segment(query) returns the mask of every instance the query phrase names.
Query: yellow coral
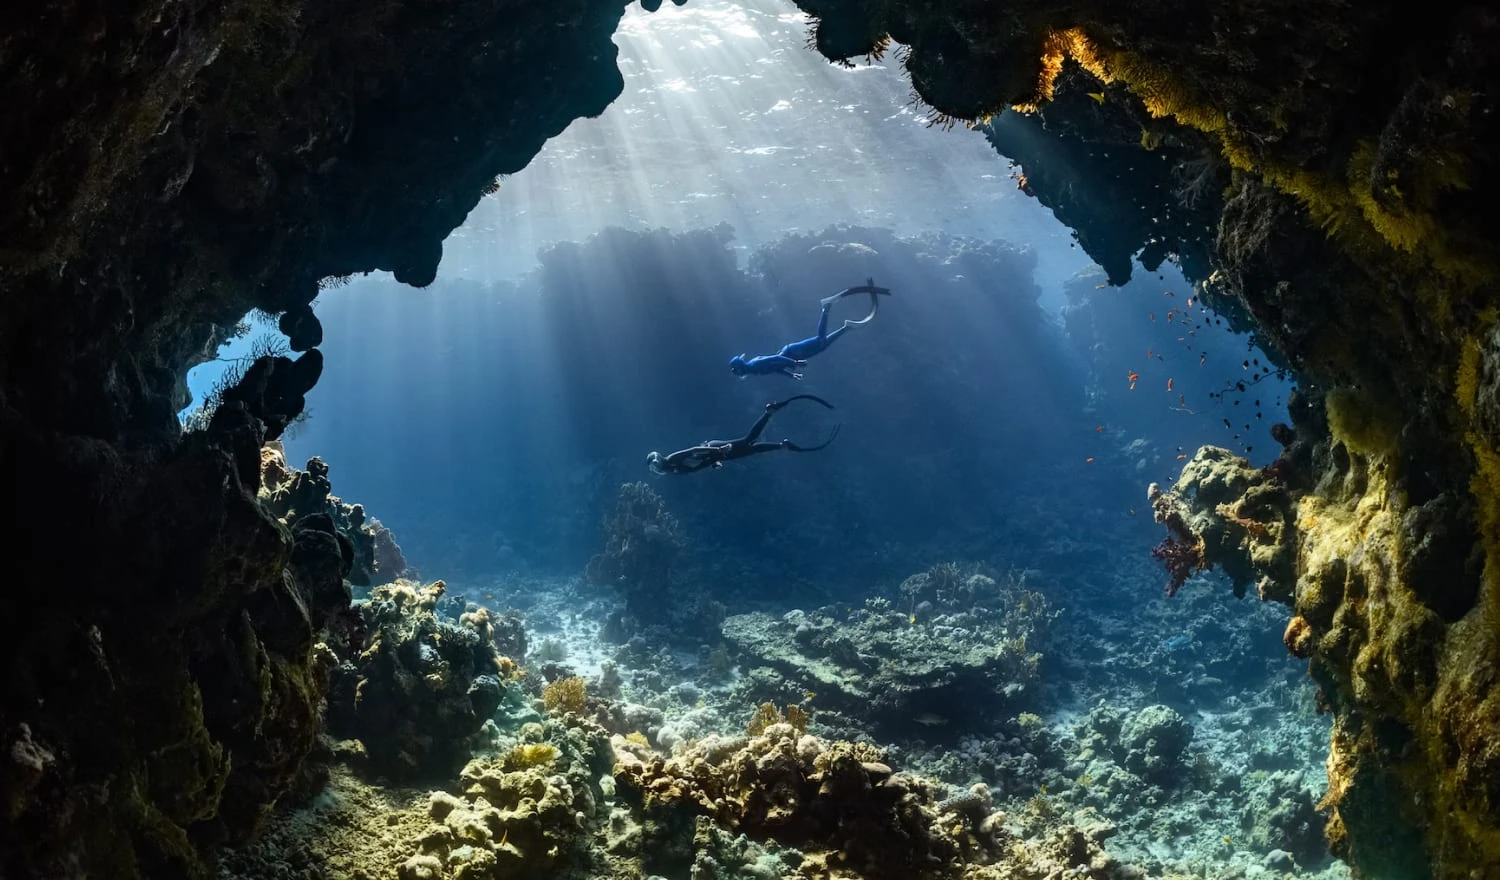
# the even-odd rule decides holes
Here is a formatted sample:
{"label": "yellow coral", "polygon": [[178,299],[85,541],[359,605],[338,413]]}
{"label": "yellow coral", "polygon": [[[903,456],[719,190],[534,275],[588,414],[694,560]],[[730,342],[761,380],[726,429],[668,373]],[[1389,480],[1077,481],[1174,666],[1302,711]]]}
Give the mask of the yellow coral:
{"label": "yellow coral", "polygon": [[1500,570],[1500,453],[1494,437],[1486,435],[1474,422],[1478,397],[1482,352],[1480,338],[1491,330],[1497,321],[1497,311],[1491,307],[1480,314],[1477,331],[1462,342],[1459,364],[1455,372],[1455,397],[1470,426],[1466,432],[1466,439],[1476,461],[1476,470],[1470,482],[1470,492],[1475,500],[1477,517],[1486,550],[1488,576]]}
{"label": "yellow coral", "polygon": [[542,697],[544,707],[549,714],[582,713],[586,703],[586,691],[583,679],[573,676],[559,679],[544,686]]}
{"label": "yellow coral", "polygon": [[746,727],[747,733],[752,736],[760,735],[770,726],[781,723],[786,723],[799,733],[806,733],[810,715],[795,704],[789,704],[784,714],[771,702],[766,702],[757,707]]}
{"label": "yellow coral", "polygon": [[[1260,176],[1266,183],[1298,199],[1306,207],[1313,221],[1329,235],[1346,234],[1348,250],[1357,254],[1384,245],[1400,253],[1420,257],[1436,271],[1463,286],[1475,287],[1493,278],[1495,266],[1491,257],[1457,245],[1434,218],[1438,198],[1445,192],[1467,188],[1470,171],[1466,157],[1458,153],[1434,156],[1421,164],[1421,172],[1400,191],[1393,180],[1385,181],[1393,197],[1389,205],[1375,199],[1372,178],[1378,150],[1372,141],[1361,141],[1342,168],[1342,179],[1337,166],[1330,175],[1274,161],[1258,143],[1253,144],[1229,125],[1225,114],[1208,95],[1200,94],[1164,65],[1135,52],[1113,50],[1092,42],[1080,28],[1049,32],[1043,43],[1036,98],[1015,108],[1026,112],[1053,98],[1056,78],[1069,58],[1105,83],[1122,83],[1158,118],[1170,117],[1184,125],[1218,137],[1225,157],[1233,167]],[[1286,107],[1277,103],[1267,109],[1274,129],[1285,132],[1290,126]],[[1444,311],[1448,306],[1445,296],[1429,297],[1430,306]],[[1156,144],[1143,132],[1142,147],[1152,149]]]}
{"label": "yellow coral", "polygon": [[1394,448],[1399,423],[1393,423],[1391,414],[1366,395],[1346,386],[1330,390],[1325,399],[1328,423],[1333,436],[1351,452],[1364,455],[1384,454]]}
{"label": "yellow coral", "polygon": [[746,726],[746,732],[753,737],[762,734],[766,728],[782,721],[782,716],[774,703],[766,702],[757,707]]}
{"label": "yellow coral", "polygon": [[506,771],[515,771],[546,766],[551,764],[558,754],[558,749],[553,745],[542,743],[526,743],[515,746],[507,753],[503,760],[503,765]]}

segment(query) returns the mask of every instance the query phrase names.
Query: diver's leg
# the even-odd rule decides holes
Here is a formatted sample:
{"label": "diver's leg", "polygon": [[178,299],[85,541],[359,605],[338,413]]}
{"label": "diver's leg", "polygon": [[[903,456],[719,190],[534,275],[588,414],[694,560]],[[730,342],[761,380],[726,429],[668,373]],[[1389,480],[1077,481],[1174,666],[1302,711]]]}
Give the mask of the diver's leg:
{"label": "diver's leg", "polygon": [[747,446],[755,443],[765,428],[773,414],[785,404],[774,402],[766,405],[765,410],[752,426],[745,436],[733,442],[735,446]]}

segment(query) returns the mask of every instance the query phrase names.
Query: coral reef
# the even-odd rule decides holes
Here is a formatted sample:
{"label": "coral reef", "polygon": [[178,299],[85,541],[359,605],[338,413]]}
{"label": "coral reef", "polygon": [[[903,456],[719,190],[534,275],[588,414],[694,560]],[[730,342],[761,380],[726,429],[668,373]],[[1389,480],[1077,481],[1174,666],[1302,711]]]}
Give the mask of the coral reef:
{"label": "coral reef", "polygon": [[1242,596],[1252,582],[1262,599],[1288,600],[1296,579],[1295,491],[1290,490],[1276,468],[1253,469],[1247,460],[1219,447],[1202,447],[1184,467],[1174,486],[1168,491],[1153,482],[1147,490],[1155,519],[1168,527],[1169,535],[1154,553],[1170,571],[1169,595],[1174,594],[1191,574],[1218,566],[1231,578],[1236,596]]}
{"label": "coral reef", "polygon": [[[334,3],[310,9],[277,0],[60,6],[30,0],[12,6],[0,43],[6,159],[0,166],[3,314],[0,320],[0,460],[18,554],[12,632],[0,656],[7,673],[0,709],[14,821],[1,830],[6,874],[202,875],[202,851],[254,832],[310,747],[321,683],[314,635],[344,600],[343,574],[351,568],[331,515],[312,514],[287,527],[259,505],[260,447],[298,416],[323,367],[313,301],[321,278],[380,268],[418,285],[432,280],[443,240],[498,175],[521,169],[548,135],[604,107],[621,86],[611,39],[624,4]],[[1205,291],[1240,301],[1312,387],[1334,390],[1327,420],[1310,430],[1319,481],[1297,505],[1291,643],[1306,652],[1336,719],[1330,770],[1333,843],[1365,876],[1465,878],[1500,863],[1497,668],[1500,664],[1500,451],[1493,307],[1497,19],[1486,4],[1446,3],[1413,11],[1390,3],[998,4],[805,0],[818,50],[843,61],[902,44],[914,87],[942,121],[977,118],[1051,94],[1068,58],[1160,119],[1171,118],[1207,137],[1233,169]],[[276,314],[298,355],[257,359],[201,432],[182,438],[173,415],[187,402],[182,378],[251,306]]]}
{"label": "coral reef", "polygon": [[400,878],[451,877],[455,880],[494,880],[555,875],[570,864],[589,864],[594,827],[605,817],[604,796],[598,779],[610,769],[611,753],[607,739],[599,728],[574,723],[567,726],[534,724],[522,734],[539,740],[519,746],[501,759],[479,758],[469,763],[460,774],[461,796],[435,791],[430,796],[428,813],[432,823],[418,838],[418,851],[405,861],[398,872]]}
{"label": "coral reef", "polygon": [[[1480,429],[1489,402],[1475,395],[1498,265],[1487,209],[1497,197],[1495,141],[1500,21],[1481,5],[1454,3],[1409,16],[1385,3],[1350,9],[1337,3],[1128,7],[1101,4],[995,9],[963,3],[935,13],[927,3],[803,0],[801,7],[816,17],[814,45],[831,58],[845,61],[901,41],[915,90],[941,116],[978,119],[1009,103],[1031,104],[1054,96],[1057,77],[1070,59],[1107,85],[1124,87],[1152,117],[1172,120],[1202,135],[1233,169],[1202,293],[1211,302],[1238,300],[1311,384],[1332,392],[1327,422],[1345,435],[1318,465],[1321,479],[1295,518],[1295,567],[1261,584],[1301,608],[1304,584],[1320,599],[1287,638],[1320,669],[1341,728],[1334,738],[1334,802],[1347,801],[1330,828],[1338,849],[1366,876],[1465,877],[1500,862],[1494,794],[1470,774],[1490,765],[1500,733],[1484,673],[1500,653],[1489,592],[1500,582],[1500,518],[1495,515],[1497,435]],[[1348,548],[1349,521],[1367,527],[1408,517],[1440,524],[1441,553],[1429,541],[1359,540],[1360,557],[1324,563],[1317,548]],[[1387,818],[1343,793],[1362,789],[1408,806],[1406,823],[1426,841],[1426,854],[1415,855]],[[1200,547],[1180,533],[1164,550],[1178,582],[1220,548]],[[1221,519],[1267,524],[1242,511],[1228,511]],[[1368,673],[1373,666],[1405,669],[1405,677]],[[1352,749],[1361,753],[1357,772],[1343,760]],[[1328,627],[1349,639],[1324,640]],[[1439,557],[1457,577],[1443,579]],[[1155,137],[1137,147],[1144,160]],[[1437,712],[1421,708],[1441,694]],[[1048,121],[1070,115],[1062,105]]]}
{"label": "coral reef", "polygon": [[261,449],[261,500],[273,514],[292,527],[306,516],[325,515],[331,519],[352,555],[348,580],[357,587],[392,581],[406,574],[407,564],[394,535],[375,518],[368,517],[362,504],[348,504],[332,494],[327,465],[317,457],[308,460],[305,470],[299,471],[287,465],[284,449],[279,441],[271,441]]}
{"label": "coral reef", "polygon": [[460,623],[440,617],[435,610],[446,586],[440,580],[424,587],[406,581],[380,586],[356,606],[368,633],[368,645],[349,645],[340,650],[329,691],[327,719],[330,732],[336,737],[358,740],[363,770],[398,781],[441,779],[453,773],[469,759],[474,737],[500,705],[509,682],[502,679],[502,662],[488,633],[469,623]]}
{"label": "coral reef", "polygon": [[1017,579],[1002,583],[982,573],[946,563],[907,579],[901,588],[905,608],[899,610],[887,599],[875,599],[845,614],[833,608],[790,612],[778,618],[761,612],[733,616],[724,622],[724,637],[749,670],[745,693],[754,700],[810,700],[819,715],[836,712],[844,725],[871,730],[882,736],[951,738],[966,725],[982,723],[988,716],[1014,712],[1034,699],[1040,676],[1041,647],[1054,614],[1044,597]]}
{"label": "coral reef", "polygon": [[614,585],[620,589],[632,611],[657,613],[673,605],[672,586],[673,566],[685,545],[676,520],[667,510],[663,499],[645,482],[622,484],[613,510],[605,520],[605,545],[603,550],[590,559],[586,573],[589,580],[597,584]]}
{"label": "coral reef", "polygon": [[228,854],[219,869],[222,880],[291,876],[487,880],[562,875],[569,866],[586,865],[593,859],[587,848],[606,813],[606,798],[598,782],[611,770],[609,743],[597,728],[547,723],[527,725],[521,733],[525,740],[505,755],[477,758],[443,781],[452,787],[428,791],[373,785],[337,765],[319,797],[284,814],[261,841]]}
{"label": "coral reef", "polygon": [[[973,792],[957,798],[939,799],[931,782],[891,770],[879,749],[866,744],[824,741],[796,730],[791,724],[777,722],[750,738],[728,739],[711,736],[677,757],[641,756],[617,739],[615,776],[626,799],[640,804],[652,821],[677,828],[691,828],[675,815],[684,811],[713,819],[717,825],[755,840],[769,840],[798,849],[794,876],[812,878],[855,876],[870,878],[1042,877],[1059,867],[1084,868],[1081,877],[1112,878],[1117,865],[1101,848],[1102,826],[1090,834],[1073,827],[1056,830],[1053,840],[1068,840],[1055,864],[1045,855],[1049,843],[1027,848],[1004,825],[1004,814],[992,813],[987,792]],[[649,870],[670,871],[673,866],[647,863]]]}

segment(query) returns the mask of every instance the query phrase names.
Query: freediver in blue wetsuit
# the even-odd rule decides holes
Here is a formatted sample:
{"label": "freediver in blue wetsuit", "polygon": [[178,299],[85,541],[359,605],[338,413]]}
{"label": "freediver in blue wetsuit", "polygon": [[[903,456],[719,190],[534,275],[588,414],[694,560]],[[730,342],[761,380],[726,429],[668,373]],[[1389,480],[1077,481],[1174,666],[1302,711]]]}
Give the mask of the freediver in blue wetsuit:
{"label": "freediver in blue wetsuit", "polygon": [[803,394],[767,404],[763,413],[752,426],[745,436],[734,440],[709,440],[700,445],[677,451],[664,456],[655,451],[648,453],[647,465],[654,474],[686,474],[712,467],[719,468],[726,461],[782,449],[797,452],[809,452],[821,450],[831,444],[838,434],[839,426],[835,426],[827,439],[817,446],[805,447],[784,439],[779,442],[759,441],[760,436],[774,413],[796,400],[811,400],[831,410],[834,406],[818,396]]}
{"label": "freediver in blue wetsuit", "polygon": [[[867,285],[848,288],[820,301],[821,311],[816,335],[784,346],[777,354],[747,358],[743,353],[730,359],[730,369],[737,376],[782,374],[800,380],[803,374],[797,370],[806,364],[809,358],[827,349],[834,341],[851,327],[868,323],[878,313],[879,295],[890,295],[891,290],[873,285],[873,279],[867,279]],[[845,320],[842,325],[830,333],[828,329],[829,315],[832,307],[839,299],[856,294],[868,294],[871,299],[871,310],[867,316],[859,320]]]}

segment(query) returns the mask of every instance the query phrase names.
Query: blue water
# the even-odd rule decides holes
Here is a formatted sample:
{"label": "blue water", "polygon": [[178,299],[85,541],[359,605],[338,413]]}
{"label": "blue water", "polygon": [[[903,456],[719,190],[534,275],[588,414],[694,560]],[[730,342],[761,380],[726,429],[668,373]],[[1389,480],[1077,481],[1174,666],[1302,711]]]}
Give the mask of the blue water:
{"label": "blue water", "polygon": [[[510,569],[576,572],[599,546],[600,522],[621,482],[649,480],[679,518],[702,564],[729,573],[715,588],[728,591],[773,582],[832,591],[888,575],[894,559],[1007,558],[1022,566],[1045,562],[1051,525],[1038,508],[1070,509],[1070,530],[1115,533],[1144,554],[1158,533],[1143,505],[1146,482],[1173,480],[1183,457],[1207,441],[1243,448],[1261,465],[1276,455],[1266,429],[1284,415],[1285,384],[1273,378],[1219,401],[1209,395],[1250,374],[1240,363],[1265,356],[1200,314],[1192,343],[1176,341],[1191,325],[1166,325],[1167,311],[1192,295],[1180,279],[1145,278],[1124,289],[1100,288],[1093,274],[1064,285],[1076,299],[1060,315],[1041,308],[1034,259],[1024,246],[939,235],[905,238],[877,229],[842,227],[789,236],[738,261],[726,228],[679,233],[613,230],[545,252],[540,270],[517,283],[446,282],[420,292],[372,278],[324,294],[318,308],[327,332],[325,376],[308,400],[313,415],[287,446],[294,463],[316,453],[331,465],[337,492],[362,502],[394,530],[415,565],[435,573],[485,575]],[[871,323],[853,328],[805,368],[805,378],[731,376],[729,356],[772,352],[815,329],[819,298],[870,277],[895,291]],[[797,393],[820,394],[838,409],[793,406],[775,416],[766,437],[814,445],[840,424],[837,442],[817,454],[772,453],[689,476],[653,476],[645,455],[742,435],[767,403]],[[861,303],[838,306],[834,321],[865,314]]]}
{"label": "blue water", "polygon": [[[684,712],[715,713],[719,732],[742,730],[744,710],[768,696],[708,674],[710,652],[724,649],[718,617],[755,610],[847,621],[869,600],[897,600],[902,579],[949,560],[973,564],[1042,593],[1064,616],[1033,648],[1046,654],[1035,703],[1054,735],[1165,702],[1200,732],[1194,755],[1221,777],[1306,770],[1327,732],[1305,718],[1306,676],[1278,641],[1284,608],[1234,604],[1227,586],[1210,575],[1171,601],[1161,595],[1168,576],[1149,556],[1165,530],[1151,520],[1146,485],[1172,482],[1200,445],[1223,445],[1264,466],[1280,453],[1269,429],[1286,418],[1292,382],[1253,338],[1231,331],[1169,262],[1114,288],[1049,214],[1016,191],[1009,164],[977,132],[929,130],[906,101],[905,82],[889,64],[839,72],[804,50],[802,21],[771,0],[740,4],[707,0],[648,19],[632,11],[619,34],[627,92],[601,119],[581,121],[492,197],[449,240],[436,284],[416,291],[377,274],[323,292],[315,308],[325,330],[323,378],[308,397],[309,417],[284,439],[292,465],[318,455],[329,465],[334,491],[388,525],[422,577],[448,581],[452,611],[468,602],[523,609],[534,664],[561,664],[590,677],[606,657],[627,675],[626,694],[692,733]],[[991,720],[976,708],[975,718],[905,719],[901,757],[959,787],[978,777],[1020,799],[1062,785],[1132,828],[1138,857],[1219,860],[1248,803],[1238,790],[1166,785],[1189,825],[1170,841],[1158,833],[1154,806],[1092,803],[1093,748],[1020,750],[1013,718]],[[642,624],[612,640],[604,629],[623,592],[580,577],[607,540],[605,524],[623,484],[645,481],[677,521],[683,548]],[[769,354],[815,331],[821,298],[868,279],[893,290],[871,322],[854,327],[803,368],[804,378],[732,375],[731,356]],[[817,394],[835,409],[795,403],[775,415],[763,439],[817,445],[838,428],[837,440],[818,452],[774,451],[689,475],[652,475],[646,456],[742,435],[771,401]],[[940,626],[1002,643],[1018,634],[952,607]],[[266,328],[260,327],[189,378],[197,395]],[[893,611],[904,639],[918,643],[929,622],[914,606]],[[866,314],[858,298],[836,304],[832,325]],[[714,602],[723,606],[691,628],[676,626]],[[1284,839],[1271,837],[1239,862],[1255,862]],[[974,700],[1014,696],[1001,681]],[[837,735],[861,735],[858,717]]]}

